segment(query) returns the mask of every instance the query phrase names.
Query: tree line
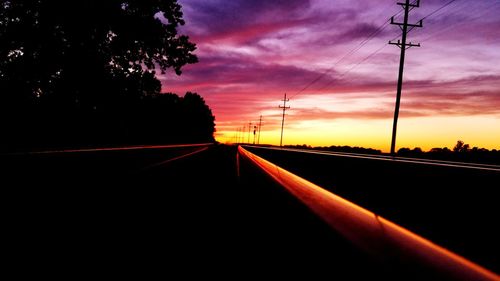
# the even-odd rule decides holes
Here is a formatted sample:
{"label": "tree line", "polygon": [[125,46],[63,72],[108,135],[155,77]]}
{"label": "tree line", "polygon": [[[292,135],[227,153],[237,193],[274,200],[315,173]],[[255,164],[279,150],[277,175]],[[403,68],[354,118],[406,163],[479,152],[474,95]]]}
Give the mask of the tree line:
{"label": "tree line", "polygon": [[[397,151],[397,156],[406,157],[424,158],[440,160],[485,163],[496,164],[500,164],[500,150],[493,149],[489,150],[485,148],[473,147],[461,140],[458,140],[454,147],[451,149],[447,147],[439,148],[433,148],[428,151],[423,151],[420,147],[410,148],[405,147],[401,148]],[[315,147],[304,144],[302,145],[287,145],[284,147],[292,148],[321,150],[328,151],[354,153],[382,155],[384,154],[381,150],[369,148],[345,146],[321,146]]]}
{"label": "tree line", "polygon": [[424,151],[418,147],[412,149],[408,148],[401,148],[397,151],[398,156],[413,157],[417,157],[453,161],[474,162],[483,163],[500,164],[500,150],[493,149],[491,150],[484,148],[480,148],[476,146],[472,147],[461,140],[458,140],[454,147],[451,149],[447,147],[439,148],[433,148],[428,151]]}
{"label": "tree line", "polygon": [[178,34],[177,28],[184,24],[181,7],[176,0],[88,0],[76,4],[71,1],[45,0],[0,1],[0,129],[2,133],[0,144],[3,150],[58,146],[105,145],[138,143],[176,143],[213,141],[213,135],[215,130],[214,117],[202,97],[195,93],[187,93],[181,97],[173,93],[161,94],[162,86],[156,75],[172,70],[179,76],[184,66],[199,61],[194,53],[196,46],[187,36]]}

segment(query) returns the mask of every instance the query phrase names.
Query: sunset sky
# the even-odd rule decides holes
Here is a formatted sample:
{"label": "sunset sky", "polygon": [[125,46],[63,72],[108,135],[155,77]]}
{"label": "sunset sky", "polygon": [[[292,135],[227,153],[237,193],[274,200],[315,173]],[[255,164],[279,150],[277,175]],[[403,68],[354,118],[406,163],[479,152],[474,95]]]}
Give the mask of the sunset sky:
{"label": "sunset sky", "polygon": [[[217,140],[221,142],[233,141],[237,130],[250,122],[256,123],[262,114],[263,120],[261,143],[279,144],[281,120],[280,101],[286,92],[290,98],[285,124],[284,144],[343,145],[371,147],[388,151],[390,146],[400,49],[386,43],[392,39],[397,39],[401,32],[397,26],[386,23],[391,16],[401,11],[395,0],[190,0],[179,0],[183,7],[186,24],[180,32],[188,35],[198,48],[199,63],[185,67],[182,76],[176,77],[172,72],[159,76],[163,84],[163,91],[181,93],[191,90],[203,96],[216,117]],[[473,146],[500,149],[500,0],[457,0],[424,20],[424,27],[413,29],[409,35],[410,42],[421,43],[422,48],[412,48],[407,52],[397,147],[420,147],[425,150],[435,147],[451,147],[460,139]],[[421,0],[421,7],[411,11],[411,22],[416,22],[445,4],[450,0]],[[402,21],[400,13],[395,19]],[[376,36],[367,40],[375,32]]]}

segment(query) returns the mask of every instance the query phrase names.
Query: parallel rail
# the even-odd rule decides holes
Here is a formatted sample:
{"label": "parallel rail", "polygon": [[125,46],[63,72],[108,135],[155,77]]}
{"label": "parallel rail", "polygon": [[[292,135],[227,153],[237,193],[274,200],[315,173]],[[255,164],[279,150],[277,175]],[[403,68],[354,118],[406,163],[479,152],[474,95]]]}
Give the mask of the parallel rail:
{"label": "parallel rail", "polygon": [[248,145],[247,147],[270,150],[285,151],[310,154],[333,156],[349,158],[353,158],[386,161],[417,164],[449,167],[469,169],[482,170],[500,172],[500,165],[485,164],[479,163],[474,163],[450,161],[429,159],[402,157],[396,156],[398,157],[372,154],[363,154],[355,153],[339,152],[316,150],[309,150],[288,148],[257,146],[252,146]]}
{"label": "parallel rail", "polygon": [[272,163],[250,152],[239,146],[238,151],[239,155],[248,160],[261,169],[274,180],[302,202],[334,229],[360,248],[371,254],[379,256],[388,261],[404,261],[404,263],[426,268],[441,279],[460,280],[491,280],[500,281],[500,276],[414,233],[328,191],[279,167]]}

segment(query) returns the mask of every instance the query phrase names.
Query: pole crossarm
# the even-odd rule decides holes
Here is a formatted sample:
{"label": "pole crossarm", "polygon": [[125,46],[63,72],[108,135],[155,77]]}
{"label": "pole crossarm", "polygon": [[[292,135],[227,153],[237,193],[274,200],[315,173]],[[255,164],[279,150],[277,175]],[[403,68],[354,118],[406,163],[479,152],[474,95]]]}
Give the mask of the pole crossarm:
{"label": "pole crossarm", "polygon": [[420,0],[418,0],[413,3],[409,3],[409,1],[403,2],[398,2],[397,5],[399,5],[403,6],[404,9],[407,5],[409,7],[418,8],[420,5]]}
{"label": "pole crossarm", "polygon": [[[411,47],[421,47],[420,43],[415,43],[417,44],[410,42],[408,44],[407,42],[404,46],[407,49]],[[387,44],[394,45],[395,45],[401,48],[402,47],[403,47],[403,42],[402,44],[400,40],[397,40],[397,42],[389,41],[389,43]]]}
{"label": "pole crossarm", "polygon": [[405,25],[408,27],[410,27],[410,30],[417,27],[419,28],[423,27],[423,20],[421,20],[415,24],[406,23],[406,25],[403,21],[403,23],[397,22],[394,21],[394,17],[395,16],[391,17],[391,21],[390,24],[397,25],[401,27],[399,28],[403,28],[404,24]]}

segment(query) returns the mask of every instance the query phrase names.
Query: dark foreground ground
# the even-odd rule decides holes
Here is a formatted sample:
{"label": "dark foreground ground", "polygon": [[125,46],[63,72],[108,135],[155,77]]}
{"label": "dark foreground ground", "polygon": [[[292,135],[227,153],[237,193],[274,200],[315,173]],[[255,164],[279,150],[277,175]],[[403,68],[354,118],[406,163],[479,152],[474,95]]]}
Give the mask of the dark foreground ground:
{"label": "dark foreground ground", "polygon": [[[309,280],[420,280],[416,277],[385,266],[357,250],[262,173],[245,161],[241,161],[238,177],[235,147],[215,146],[203,151],[195,148],[13,156],[1,156],[3,197],[5,201],[4,222],[4,246],[9,268],[21,279],[25,276],[76,277],[106,278],[131,277],[146,279],[152,276],[175,279],[212,278],[237,280],[250,278],[257,279],[297,278]],[[379,199],[368,200],[357,190],[341,194],[383,211],[384,201],[397,205],[398,196],[405,198],[414,194],[397,193],[381,202],[377,191],[366,194]],[[418,216],[407,217],[402,215],[391,218],[406,221],[417,230],[424,229],[438,239],[443,228],[438,223],[417,220]],[[467,224],[462,227],[460,237],[473,233],[468,227],[485,229],[494,221],[483,220],[468,222],[476,216],[464,217]],[[283,160],[281,155],[271,153],[274,160],[293,163],[293,157]],[[422,212],[427,215],[434,206],[423,203],[426,207]],[[486,263],[492,259],[484,250],[481,256]],[[446,224],[453,225],[455,218],[451,216]],[[172,160],[190,153],[196,153],[188,157]],[[492,233],[482,236],[490,240]],[[469,208],[477,208],[482,206],[478,203]],[[464,245],[458,249],[475,248]],[[453,231],[446,227],[446,233]],[[300,168],[308,175],[307,169]]]}

